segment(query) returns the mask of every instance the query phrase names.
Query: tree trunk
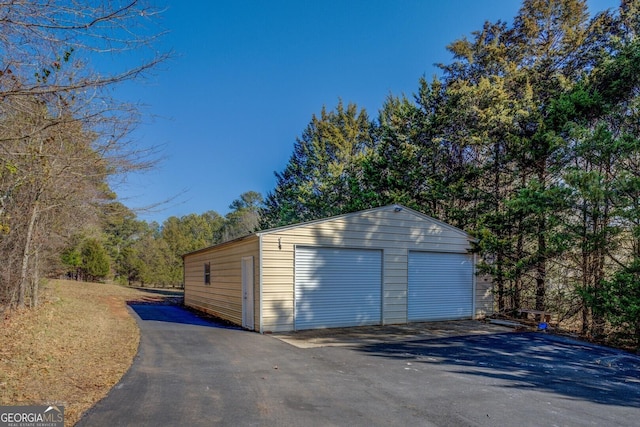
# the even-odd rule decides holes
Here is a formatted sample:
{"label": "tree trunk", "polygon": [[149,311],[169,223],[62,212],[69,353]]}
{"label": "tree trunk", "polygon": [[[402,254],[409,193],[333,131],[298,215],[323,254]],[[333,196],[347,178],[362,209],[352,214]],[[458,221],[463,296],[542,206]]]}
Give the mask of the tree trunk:
{"label": "tree trunk", "polygon": [[[582,287],[584,292],[590,292],[590,283],[589,279],[590,275],[589,270],[589,258],[586,250],[585,243],[583,243],[582,258]],[[589,330],[589,322],[590,314],[588,301],[582,296],[582,334],[586,334]]]}
{"label": "tree trunk", "polygon": [[[581,250],[582,290],[584,292],[591,292],[590,288],[591,284],[590,279],[591,275],[590,270],[590,263],[587,232],[588,228],[588,217],[587,204],[586,200],[583,200],[581,208],[582,217],[581,232],[582,233],[581,240]],[[585,336],[589,330],[589,325],[590,313],[588,301],[582,296],[582,326],[581,333]]]}
{"label": "tree trunk", "polygon": [[[522,301],[521,300],[521,291],[523,286],[522,275],[520,271],[516,271],[516,277],[514,283],[514,287],[512,299],[512,309],[515,311],[521,308]],[[523,249],[524,245],[524,234],[522,231],[521,223],[519,220],[518,227],[518,236],[516,248],[516,259],[520,260],[524,257],[524,253]]]}
{"label": "tree trunk", "polygon": [[589,328],[589,308],[587,303],[583,298],[582,303],[583,307],[582,308],[582,328],[581,333],[585,336],[588,332]]}
{"label": "tree trunk", "polygon": [[496,257],[497,269],[496,280],[496,284],[498,287],[498,313],[504,313],[504,275],[502,271],[502,252],[498,252],[498,256]]}
{"label": "tree trunk", "polygon": [[[593,288],[597,299],[602,289],[602,282],[604,279],[604,270],[606,249],[603,246],[607,244],[609,237],[607,232],[607,228],[609,223],[609,212],[608,205],[604,205],[603,214],[599,221],[594,218],[594,235],[601,235],[600,241],[594,254],[593,267]],[[594,310],[592,314],[592,335],[596,337],[604,335],[606,323],[602,309],[600,309],[600,304],[598,304],[598,310]]]}
{"label": "tree trunk", "polygon": [[31,306],[34,308],[38,306],[39,302],[39,297],[38,299],[39,293],[39,251],[36,247],[34,255],[34,261],[32,282],[31,293]]}
{"label": "tree trunk", "polygon": [[546,291],[545,287],[546,277],[546,240],[544,235],[545,225],[545,220],[543,217],[540,221],[540,225],[538,231],[538,258],[536,262],[536,272],[535,276],[536,284],[536,310],[545,310],[545,297]]}
{"label": "tree trunk", "polygon": [[18,307],[23,308],[25,305],[26,293],[26,289],[28,281],[28,271],[32,240],[35,226],[38,214],[38,197],[37,197],[33,204],[29,220],[22,258],[22,263],[19,284]]}

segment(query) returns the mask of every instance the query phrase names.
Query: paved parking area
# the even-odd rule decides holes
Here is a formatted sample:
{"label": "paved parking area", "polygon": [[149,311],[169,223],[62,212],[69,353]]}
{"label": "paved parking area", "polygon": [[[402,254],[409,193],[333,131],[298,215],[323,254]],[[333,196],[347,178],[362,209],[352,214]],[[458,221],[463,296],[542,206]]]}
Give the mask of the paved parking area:
{"label": "paved parking area", "polygon": [[140,350],[131,369],[109,395],[83,416],[77,426],[148,426],[171,425],[209,426],[561,426],[636,426],[640,417],[640,358],[623,352],[541,333],[503,332],[478,323],[433,324],[416,331],[400,329],[386,337],[384,328],[343,331],[322,331],[308,341],[322,340],[329,345],[294,346],[282,340],[203,319],[180,307],[163,305],[132,305],[132,312],[141,328]]}
{"label": "paved parking area", "polygon": [[274,334],[273,336],[283,341],[300,348],[306,348],[334,346],[356,346],[368,343],[389,343],[420,339],[444,338],[469,335],[483,335],[510,332],[514,329],[483,321],[469,320],[460,320],[456,321],[423,322],[400,325],[369,326],[310,330]]}

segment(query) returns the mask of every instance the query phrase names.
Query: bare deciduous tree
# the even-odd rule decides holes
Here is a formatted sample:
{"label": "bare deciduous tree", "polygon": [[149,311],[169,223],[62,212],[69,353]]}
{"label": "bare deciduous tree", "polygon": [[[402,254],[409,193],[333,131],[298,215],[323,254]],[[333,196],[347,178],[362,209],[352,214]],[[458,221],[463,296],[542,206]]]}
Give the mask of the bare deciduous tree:
{"label": "bare deciduous tree", "polygon": [[107,178],[152,166],[151,149],[140,148],[126,138],[137,122],[138,112],[135,106],[119,102],[111,97],[110,90],[113,85],[140,77],[168,56],[154,51],[153,43],[162,33],[155,18],[159,11],[139,0],[86,2],[74,0],[14,0],[0,2],[0,259],[0,305],[24,306],[30,297],[31,304],[37,304],[37,284],[39,273],[72,232],[93,219],[96,206],[110,194]]}

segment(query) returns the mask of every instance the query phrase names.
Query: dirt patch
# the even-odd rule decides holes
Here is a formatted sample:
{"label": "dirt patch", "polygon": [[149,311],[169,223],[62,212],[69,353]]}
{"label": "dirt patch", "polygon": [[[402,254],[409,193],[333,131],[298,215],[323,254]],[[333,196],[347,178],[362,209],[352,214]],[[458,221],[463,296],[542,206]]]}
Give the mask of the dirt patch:
{"label": "dirt patch", "polygon": [[461,320],[459,321],[448,321],[413,323],[401,325],[369,326],[310,330],[279,334],[274,334],[273,336],[296,347],[305,348],[332,346],[355,346],[374,343],[387,343],[420,339],[439,338],[470,335],[477,335],[498,333],[513,332],[513,328],[488,323],[483,321],[471,320]]}
{"label": "dirt patch", "polygon": [[130,366],[137,351],[139,340],[139,331],[126,306],[127,301],[138,300],[162,302],[163,297],[124,287],[113,285],[53,280],[44,288],[41,306],[34,310],[15,311],[5,315],[0,321],[0,405],[56,404],[65,406],[65,425],[74,425],[82,413],[103,397],[120,379]]}

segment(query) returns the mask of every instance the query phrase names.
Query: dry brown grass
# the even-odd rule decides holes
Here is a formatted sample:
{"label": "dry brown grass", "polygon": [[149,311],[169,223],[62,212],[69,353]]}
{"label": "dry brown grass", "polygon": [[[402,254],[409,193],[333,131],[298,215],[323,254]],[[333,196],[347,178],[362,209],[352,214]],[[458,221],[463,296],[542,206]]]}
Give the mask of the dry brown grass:
{"label": "dry brown grass", "polygon": [[139,340],[139,330],[126,308],[126,301],[155,299],[144,292],[115,285],[53,280],[43,289],[44,303],[36,310],[13,311],[0,319],[0,405],[58,404],[65,406],[65,425],[74,425],[82,413],[107,394],[129,368],[137,351]]}

